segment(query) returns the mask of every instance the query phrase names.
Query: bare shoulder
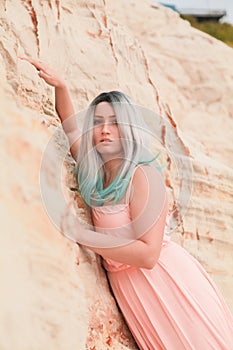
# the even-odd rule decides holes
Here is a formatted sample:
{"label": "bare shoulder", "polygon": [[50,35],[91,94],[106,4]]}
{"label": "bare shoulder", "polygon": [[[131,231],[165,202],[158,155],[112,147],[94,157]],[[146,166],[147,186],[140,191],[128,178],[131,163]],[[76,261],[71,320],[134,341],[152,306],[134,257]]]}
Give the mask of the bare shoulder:
{"label": "bare shoulder", "polygon": [[164,182],[163,177],[159,170],[149,164],[143,164],[138,166],[137,167],[133,175],[132,184],[133,186],[137,185],[144,186],[148,186],[152,180],[153,184],[162,184],[160,183]]}
{"label": "bare shoulder", "polygon": [[154,167],[148,164],[149,165],[142,165],[138,166],[134,172],[130,192],[130,205],[131,215],[133,218],[137,217],[141,213],[147,211],[147,213],[151,212],[152,207],[153,209],[153,213],[160,212],[163,205],[167,197],[165,182],[162,175],[160,171]]}
{"label": "bare shoulder", "polygon": [[165,191],[165,182],[162,175],[159,170],[149,164],[143,164],[137,166],[134,172],[131,185],[130,192],[130,200],[133,205],[134,200],[138,201],[139,200],[142,202],[147,200],[149,195],[157,194]]}

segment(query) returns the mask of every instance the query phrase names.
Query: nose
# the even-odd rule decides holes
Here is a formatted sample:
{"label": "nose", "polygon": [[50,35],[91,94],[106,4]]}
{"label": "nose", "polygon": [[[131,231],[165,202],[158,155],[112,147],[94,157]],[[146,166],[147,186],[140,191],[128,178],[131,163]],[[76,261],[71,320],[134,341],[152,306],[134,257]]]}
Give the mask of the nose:
{"label": "nose", "polygon": [[103,123],[101,132],[103,133],[101,134],[109,134],[110,132],[109,127],[109,123],[105,122],[106,123]]}

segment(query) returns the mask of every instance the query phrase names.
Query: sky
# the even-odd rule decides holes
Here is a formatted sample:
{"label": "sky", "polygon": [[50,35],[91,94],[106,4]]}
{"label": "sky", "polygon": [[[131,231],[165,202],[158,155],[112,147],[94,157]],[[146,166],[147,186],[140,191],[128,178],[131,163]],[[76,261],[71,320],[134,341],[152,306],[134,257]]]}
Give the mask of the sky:
{"label": "sky", "polygon": [[175,6],[179,9],[180,8],[189,8],[212,9],[225,9],[227,13],[227,16],[223,17],[221,21],[222,22],[227,22],[233,24],[233,0],[165,0],[163,1],[159,1],[159,2],[176,5]]}

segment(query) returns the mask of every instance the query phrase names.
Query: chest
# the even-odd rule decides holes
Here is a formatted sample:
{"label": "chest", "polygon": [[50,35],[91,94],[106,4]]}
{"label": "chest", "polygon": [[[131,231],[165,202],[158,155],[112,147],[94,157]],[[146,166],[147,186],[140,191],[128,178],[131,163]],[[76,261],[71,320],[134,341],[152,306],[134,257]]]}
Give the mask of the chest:
{"label": "chest", "polygon": [[125,204],[120,204],[116,205],[111,205],[99,207],[92,207],[92,217],[94,225],[97,231],[99,230],[97,229],[119,228],[127,225],[128,227],[131,222],[130,212],[129,205]]}

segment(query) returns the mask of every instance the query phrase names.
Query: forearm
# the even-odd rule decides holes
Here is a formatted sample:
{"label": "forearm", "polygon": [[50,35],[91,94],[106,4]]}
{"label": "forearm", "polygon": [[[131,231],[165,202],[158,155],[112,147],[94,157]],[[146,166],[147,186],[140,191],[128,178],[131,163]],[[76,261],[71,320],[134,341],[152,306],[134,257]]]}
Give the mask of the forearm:
{"label": "forearm", "polygon": [[63,79],[61,79],[59,75],[49,68],[46,64],[36,60],[23,57],[19,57],[19,58],[28,62],[34,66],[37,69],[39,77],[43,79],[47,84],[55,88],[55,108],[60,119],[64,130],[68,138],[71,152],[72,156],[76,159],[79,143],[80,145],[80,139],[81,133],[78,127],[77,122],[75,116],[75,111],[70,97],[69,92]]}
{"label": "forearm", "polygon": [[159,254],[155,254],[155,252],[152,252],[148,244],[139,240],[134,241],[125,246],[113,248],[99,248],[87,247],[104,258],[108,258],[125,264],[143,268],[151,269],[156,263],[159,257]]}
{"label": "forearm", "polygon": [[[60,84],[59,86],[55,87],[55,107],[59,117],[62,123],[66,121],[67,119],[75,114],[75,112],[67,86],[65,84]],[[66,122],[67,128],[70,127],[70,130],[67,131],[72,131],[72,124],[70,125]]]}
{"label": "forearm", "polygon": [[[150,245],[140,239],[134,240],[123,239],[122,237],[117,237],[105,235],[94,231],[83,228],[79,228],[79,237],[78,241],[84,246],[105,258],[108,258],[122,263],[139,267],[152,268],[158,260],[161,248],[162,242],[158,234],[156,247]],[[112,246],[114,248],[107,248]],[[80,239],[81,236],[84,239]],[[100,246],[104,246],[103,248]]]}
{"label": "forearm", "polygon": [[77,146],[80,142],[81,131],[79,129],[77,123],[77,119],[75,115],[75,112],[67,86],[64,84],[62,84],[55,88],[55,107],[62,124],[63,129],[68,139],[72,156],[76,159],[77,154]]}

